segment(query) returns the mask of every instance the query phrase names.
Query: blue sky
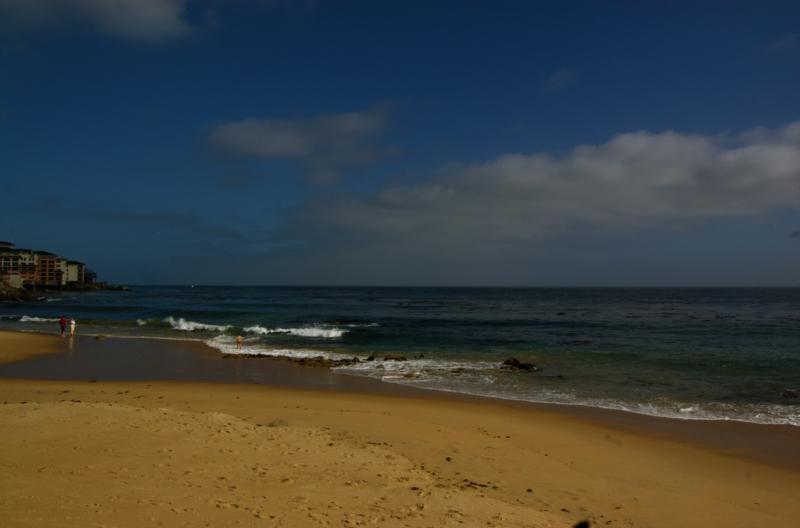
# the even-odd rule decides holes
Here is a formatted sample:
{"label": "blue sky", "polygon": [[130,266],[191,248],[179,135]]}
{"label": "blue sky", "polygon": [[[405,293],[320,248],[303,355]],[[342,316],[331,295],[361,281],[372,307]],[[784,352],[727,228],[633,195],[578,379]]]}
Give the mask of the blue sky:
{"label": "blue sky", "polygon": [[472,285],[800,285],[800,29],[800,7],[794,2],[566,2],[422,2],[122,0],[113,6],[94,0],[0,0],[0,238],[87,261],[107,280],[132,283]]}

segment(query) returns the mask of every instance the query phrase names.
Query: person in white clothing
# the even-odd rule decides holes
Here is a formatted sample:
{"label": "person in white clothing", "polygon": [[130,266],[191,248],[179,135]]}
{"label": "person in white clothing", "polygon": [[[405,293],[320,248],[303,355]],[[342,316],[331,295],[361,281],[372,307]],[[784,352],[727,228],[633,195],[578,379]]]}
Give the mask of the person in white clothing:
{"label": "person in white clothing", "polygon": [[70,336],[74,336],[75,334],[76,322],[74,318],[71,318],[69,322],[70,332]]}

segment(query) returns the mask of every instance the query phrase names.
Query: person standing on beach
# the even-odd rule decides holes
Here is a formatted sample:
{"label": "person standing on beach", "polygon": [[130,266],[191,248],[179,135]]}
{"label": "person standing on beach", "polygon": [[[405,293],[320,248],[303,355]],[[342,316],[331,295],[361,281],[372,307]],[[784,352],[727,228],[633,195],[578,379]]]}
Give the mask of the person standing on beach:
{"label": "person standing on beach", "polygon": [[242,348],[243,338],[240,334],[236,338],[236,343],[237,349],[241,349]]}
{"label": "person standing on beach", "polygon": [[63,315],[59,320],[61,335],[62,338],[65,337],[67,321],[65,317]]}
{"label": "person standing on beach", "polygon": [[76,322],[74,318],[71,318],[69,322],[70,331],[70,335],[71,337],[75,335]]}

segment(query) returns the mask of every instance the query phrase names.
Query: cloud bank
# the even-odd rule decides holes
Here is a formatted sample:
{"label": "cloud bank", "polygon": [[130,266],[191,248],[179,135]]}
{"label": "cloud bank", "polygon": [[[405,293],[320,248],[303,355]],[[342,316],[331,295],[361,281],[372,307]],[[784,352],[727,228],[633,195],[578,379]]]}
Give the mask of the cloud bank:
{"label": "cloud bank", "polygon": [[187,0],[0,0],[0,15],[10,20],[18,27],[44,27],[66,23],[78,23],[87,24],[110,36],[142,41],[159,41],[189,34],[191,27],[184,17]]}
{"label": "cloud bank", "polygon": [[[777,129],[756,128],[735,136],[638,132],[618,135],[603,144],[578,146],[563,157],[544,153],[506,154],[479,164],[448,166],[413,184],[393,184],[370,194],[330,194],[295,208],[282,227],[261,226],[232,217],[208,219],[202,215],[162,211],[110,210],[100,204],[64,208],[44,203],[42,211],[115,225],[112,236],[146,236],[156,244],[162,269],[137,281],[261,284],[486,285],[755,285],[796,283],[796,221],[800,214],[800,121]],[[774,214],[791,222],[790,235],[757,234],[763,216]],[[307,144],[295,139],[269,146],[268,154],[308,152]],[[152,252],[139,252],[128,259],[145,271],[154,267]],[[258,142],[247,149],[267,148]]]}
{"label": "cloud bank", "polygon": [[520,244],[533,244],[573,233],[595,233],[684,226],[703,220],[750,216],[800,206],[800,121],[778,129],[753,129],[733,138],[683,134],[670,131],[660,133],[638,132],[618,135],[604,144],[579,146],[562,159],[545,153],[504,155],[487,162],[442,170],[421,184],[388,186],[371,197],[349,197],[310,204],[298,211],[292,222],[291,233],[317,242],[333,240],[359,246],[381,245],[418,252],[433,250],[468,255]]}
{"label": "cloud bank", "polygon": [[209,136],[209,143],[219,151],[230,155],[271,160],[288,160],[298,163],[307,170],[309,179],[316,183],[329,183],[337,181],[347,169],[370,165],[391,154],[392,149],[379,145],[376,141],[387,126],[387,114],[383,106],[375,106],[366,110],[335,114],[326,114],[307,119],[264,119],[250,118],[223,124],[215,128]]}

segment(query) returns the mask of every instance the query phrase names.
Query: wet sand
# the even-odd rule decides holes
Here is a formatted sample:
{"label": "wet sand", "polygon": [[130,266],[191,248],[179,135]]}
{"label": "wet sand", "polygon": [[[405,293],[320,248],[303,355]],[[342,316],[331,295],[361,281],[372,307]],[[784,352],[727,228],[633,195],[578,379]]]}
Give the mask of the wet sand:
{"label": "wet sand", "polygon": [[80,336],[59,340],[47,334],[24,334],[0,331],[0,336],[29,336],[48,346],[43,349],[52,353],[31,355],[30,348],[25,357],[26,361],[0,365],[0,378],[118,381],[180,381],[249,384],[310,390],[325,390],[454,401],[485,403],[570,416],[584,422],[622,430],[632,433],[682,442],[734,456],[738,456],[800,471],[800,428],[791,426],[773,426],[735,422],[684,420],[646,416],[627,412],[584,407],[511,401],[422,389],[339,373],[325,368],[303,367],[291,362],[264,358],[231,357],[223,359],[218,351],[199,341],[108,337],[99,341],[92,336]]}
{"label": "wet sand", "polygon": [[46,356],[58,357],[63,355],[65,348],[65,341],[56,339],[52,335],[4,331],[0,331],[0,365],[17,363],[23,360]]}
{"label": "wet sand", "polygon": [[[796,429],[731,423],[685,422],[569,408],[515,404],[422,391],[268,360],[224,360],[201,344],[81,338],[71,342],[41,336],[0,333],[0,360],[29,358],[0,366],[0,516],[7,526],[265,525],[270,526],[567,526],[586,518],[598,526],[745,526],[790,525],[800,514],[800,471],[790,464],[775,463],[798,448]],[[726,449],[720,437],[740,437]],[[767,456],[762,450],[783,449],[781,456]]]}

